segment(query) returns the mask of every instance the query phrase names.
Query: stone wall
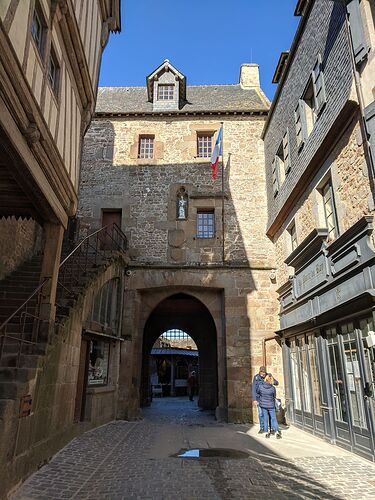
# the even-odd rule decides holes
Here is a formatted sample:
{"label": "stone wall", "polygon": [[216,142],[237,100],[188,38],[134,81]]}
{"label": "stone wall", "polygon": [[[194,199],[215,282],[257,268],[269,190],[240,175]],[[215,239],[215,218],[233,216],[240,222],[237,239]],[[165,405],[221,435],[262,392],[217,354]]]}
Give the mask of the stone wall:
{"label": "stone wall", "polygon": [[1,407],[0,434],[1,445],[0,458],[0,483],[5,491],[47,462],[52,456],[75,436],[87,430],[116,419],[119,370],[119,361],[120,341],[112,341],[110,349],[110,366],[107,386],[87,388],[85,419],[79,423],[74,417],[83,323],[91,310],[95,295],[108,280],[122,276],[124,267],[121,261],[116,261],[89,283],[85,292],[71,311],[67,321],[52,334],[45,355],[40,355],[36,376],[24,386],[21,396],[30,394],[32,398],[32,413],[27,417],[19,418],[19,400],[6,400],[7,407]]}
{"label": "stone wall", "polygon": [[291,246],[290,235],[287,230],[288,226],[293,219],[295,220],[298,243],[301,243],[304,239],[314,228],[325,227],[322,198],[317,188],[329,169],[330,170],[334,189],[339,229],[341,234],[348,229],[364,215],[371,214],[372,197],[362,143],[358,116],[355,116],[348,125],[345,132],[315,176],[304,194],[290,213],[275,238],[278,279],[280,283],[284,283],[293,271],[283,262],[292,250]]}
{"label": "stone wall", "polygon": [[[217,118],[201,117],[98,117],[92,124],[85,138],[81,176],[79,213],[81,228],[90,230],[100,226],[103,210],[118,209],[122,210],[122,228],[129,238],[130,264],[124,299],[124,323],[125,337],[132,340],[123,344],[119,407],[119,418],[136,418],[139,414],[142,370],[142,351],[145,322],[160,301],[176,293],[191,294],[207,306],[215,322],[217,332],[219,404],[219,413],[228,417],[229,421],[252,421],[251,380],[263,362],[262,339],[273,334],[277,327],[276,283],[271,281],[270,272],[275,265],[273,246],[265,235],[267,216],[263,144],[260,138],[265,118],[260,116],[222,116],[225,175],[224,225],[225,229],[225,263],[222,259],[222,204],[220,171],[217,180],[212,180],[210,159],[197,158],[197,132],[217,132],[221,125]],[[215,209],[215,238],[200,239],[196,237],[196,219],[198,209]],[[138,139],[143,134],[154,135],[155,157],[150,160],[138,159]],[[186,220],[178,220],[176,204],[178,191],[182,186],[188,194],[188,215]],[[277,346],[268,345],[270,368],[281,376],[281,356]]]}
{"label": "stone wall", "polygon": [[[195,297],[207,307],[215,323],[217,335],[219,403],[219,414],[227,414],[228,420],[234,422],[253,421],[251,394],[251,382],[253,377],[263,363],[262,339],[273,334],[277,326],[276,302],[275,284],[271,283],[269,270],[251,270],[245,267],[213,270],[195,268],[174,270],[129,267],[131,274],[126,279],[127,292],[124,303],[124,327],[126,336],[131,338],[131,343],[127,342],[122,347],[127,350],[122,355],[123,362],[121,366],[119,414],[121,418],[133,418],[138,416],[143,337],[146,321],[157,305],[164,299],[176,293],[182,293]],[[280,378],[282,370],[280,350],[278,346],[269,344],[267,350],[269,368]],[[283,398],[283,389],[281,385],[279,393]]]}
{"label": "stone wall", "polygon": [[[93,122],[86,136],[81,179],[79,215],[84,226],[96,227],[100,225],[102,209],[116,208],[122,210],[122,228],[128,235],[132,261],[140,263],[169,263],[222,262],[221,184],[220,173],[216,181],[212,181],[210,160],[196,158],[197,131],[218,131],[221,122],[213,119],[184,117],[150,117],[146,118],[124,118],[98,119]],[[272,245],[265,235],[266,217],[265,181],[263,155],[263,145],[260,135],[264,122],[264,117],[224,117],[225,200],[225,252],[227,261],[248,262],[252,265],[273,265]],[[196,210],[215,208],[216,238],[201,240],[196,238]],[[139,134],[155,134],[155,158],[151,160],[141,160],[137,158]],[[176,220],[176,199],[178,190],[182,185],[189,195],[189,215],[186,221]]]}
{"label": "stone wall", "polygon": [[29,220],[16,219],[15,217],[0,218],[0,280],[3,279],[12,272],[25,261],[31,258],[31,257],[42,250],[42,229],[37,222],[31,219]]}

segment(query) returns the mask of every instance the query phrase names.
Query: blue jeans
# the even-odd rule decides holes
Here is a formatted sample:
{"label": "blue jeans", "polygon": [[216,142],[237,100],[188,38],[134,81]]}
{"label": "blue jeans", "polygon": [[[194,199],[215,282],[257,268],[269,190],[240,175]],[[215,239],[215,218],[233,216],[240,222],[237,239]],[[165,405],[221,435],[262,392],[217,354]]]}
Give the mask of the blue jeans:
{"label": "blue jeans", "polygon": [[257,405],[258,411],[259,422],[260,426],[260,430],[264,430],[264,415],[263,410],[260,406],[259,404]]}
{"label": "blue jeans", "polygon": [[279,429],[279,428],[276,416],[276,412],[275,408],[268,409],[264,408],[262,408],[264,423],[264,428],[265,432],[268,432],[269,422],[269,417],[271,420],[271,429],[278,433]]}

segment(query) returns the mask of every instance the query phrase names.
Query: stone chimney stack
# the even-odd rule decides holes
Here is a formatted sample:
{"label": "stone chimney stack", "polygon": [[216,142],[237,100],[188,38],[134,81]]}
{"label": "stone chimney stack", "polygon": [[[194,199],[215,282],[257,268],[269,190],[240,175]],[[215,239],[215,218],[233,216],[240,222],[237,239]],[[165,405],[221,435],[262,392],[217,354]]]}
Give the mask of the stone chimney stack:
{"label": "stone chimney stack", "polygon": [[239,81],[241,88],[245,89],[252,88],[260,88],[259,68],[259,64],[252,64],[246,63],[248,64],[242,64],[240,68],[240,81]]}

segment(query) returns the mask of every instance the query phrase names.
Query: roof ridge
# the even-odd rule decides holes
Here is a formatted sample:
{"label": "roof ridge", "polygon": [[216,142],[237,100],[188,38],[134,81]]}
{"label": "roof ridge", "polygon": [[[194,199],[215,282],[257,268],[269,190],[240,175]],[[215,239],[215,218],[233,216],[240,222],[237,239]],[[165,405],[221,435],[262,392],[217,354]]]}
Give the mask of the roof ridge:
{"label": "roof ridge", "polygon": [[[236,84],[203,84],[191,85],[187,85],[187,88],[202,87],[220,87],[227,86],[238,87],[241,85],[238,83]],[[141,88],[147,90],[147,86],[99,86],[98,89],[132,89]],[[242,90],[246,90],[248,89],[244,89]]]}

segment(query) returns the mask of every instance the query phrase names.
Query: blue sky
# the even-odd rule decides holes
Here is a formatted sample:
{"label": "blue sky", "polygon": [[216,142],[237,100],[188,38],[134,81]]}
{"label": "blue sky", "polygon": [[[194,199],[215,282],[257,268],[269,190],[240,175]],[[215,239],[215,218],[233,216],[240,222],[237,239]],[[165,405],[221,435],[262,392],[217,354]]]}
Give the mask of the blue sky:
{"label": "blue sky", "polygon": [[188,85],[238,83],[240,63],[253,62],[260,64],[262,88],[271,99],[277,86],[270,83],[281,51],[286,50],[290,47],[299,19],[293,15],[297,0],[122,0],[122,34],[112,35],[104,52],[99,85],[112,86],[122,86],[145,85],[145,79],[166,57],[187,77]]}

